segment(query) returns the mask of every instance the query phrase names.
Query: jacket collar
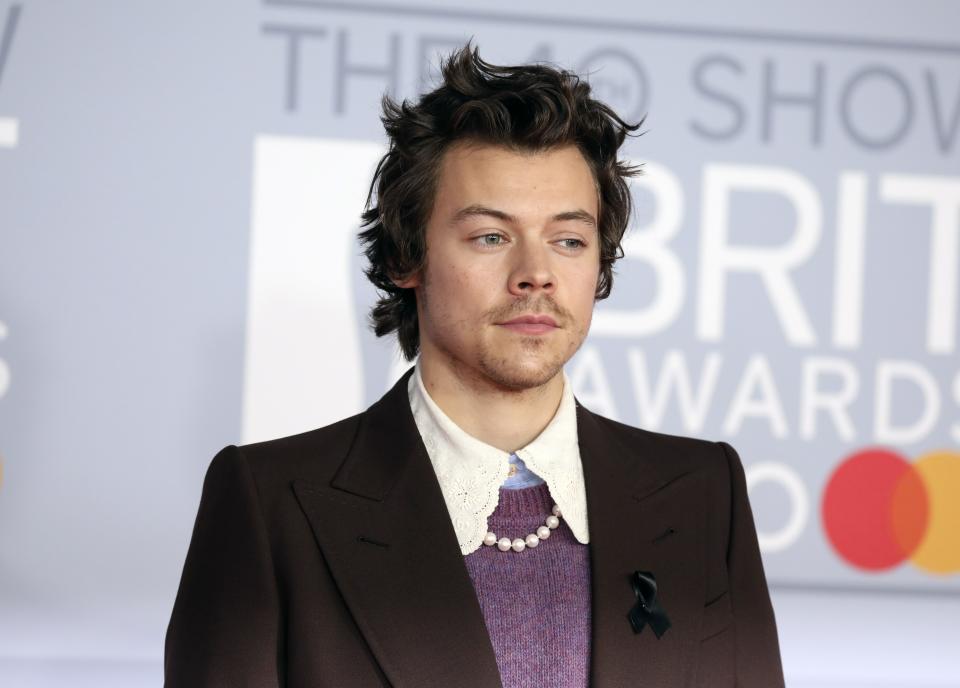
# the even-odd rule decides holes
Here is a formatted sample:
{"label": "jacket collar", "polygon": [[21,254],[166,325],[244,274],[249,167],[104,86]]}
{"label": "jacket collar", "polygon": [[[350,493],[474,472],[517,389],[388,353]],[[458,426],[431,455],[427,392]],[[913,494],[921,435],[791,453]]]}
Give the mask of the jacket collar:
{"label": "jacket collar", "polygon": [[[407,394],[408,373],[380,400],[362,414],[353,444],[329,485],[298,479],[292,485],[351,613],[391,684],[398,687],[455,685],[471,688],[499,686],[499,673],[489,636],[438,482],[410,410]],[[703,589],[701,523],[693,504],[702,499],[695,476],[679,472],[651,440],[626,447],[617,442],[612,424],[577,404],[577,422],[591,532],[592,626],[591,687],[626,686],[641,679],[651,685],[682,685],[693,668],[689,660],[699,641],[695,632],[684,632],[684,625],[696,626]],[[648,630],[634,635],[626,615],[636,601],[629,577],[634,570],[653,571],[659,580],[670,580],[672,587],[662,589],[661,600],[675,626],[659,640]]]}

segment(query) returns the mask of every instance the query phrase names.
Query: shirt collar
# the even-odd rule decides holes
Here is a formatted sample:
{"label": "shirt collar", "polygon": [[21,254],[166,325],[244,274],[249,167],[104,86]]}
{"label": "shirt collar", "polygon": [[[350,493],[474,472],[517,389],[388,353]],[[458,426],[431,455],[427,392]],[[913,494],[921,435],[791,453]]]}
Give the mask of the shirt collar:
{"label": "shirt collar", "polygon": [[[479,547],[488,529],[487,520],[499,502],[499,490],[509,473],[509,454],[466,433],[437,406],[425,388],[417,365],[408,383],[408,395],[413,416],[436,474],[463,554],[469,554]],[[568,379],[564,372],[564,386],[559,407],[547,427],[529,444],[515,452],[529,468],[546,482],[553,500],[560,507],[562,516],[579,542],[586,544],[589,540],[584,482],[578,441],[575,399]]]}

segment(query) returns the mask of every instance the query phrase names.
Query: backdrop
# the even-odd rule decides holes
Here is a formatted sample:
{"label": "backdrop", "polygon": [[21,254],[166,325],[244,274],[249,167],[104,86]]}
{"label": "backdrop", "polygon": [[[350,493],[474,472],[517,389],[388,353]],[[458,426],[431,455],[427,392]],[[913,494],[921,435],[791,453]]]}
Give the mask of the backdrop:
{"label": "backdrop", "polygon": [[596,412],[649,429],[730,441],[743,459],[779,628],[788,685],[803,688],[960,686],[960,359],[958,353],[960,278],[960,3],[944,0],[777,3],[541,3],[252,1],[89,2],[0,1],[0,685],[145,686],[161,683],[163,641],[207,466],[220,447],[308,430],[357,412],[377,398],[405,368],[391,341],[376,341],[364,320],[375,295],[364,279],[355,235],[374,165],[386,145],[378,116],[381,93],[413,98],[435,81],[437,57],[473,38],[485,59],[499,64],[546,60],[585,74],[598,95],[629,120],[647,116],[643,134],[624,149],[647,173],[632,184],[638,209],[610,299],[598,305],[590,338],[567,368],[580,401]]}

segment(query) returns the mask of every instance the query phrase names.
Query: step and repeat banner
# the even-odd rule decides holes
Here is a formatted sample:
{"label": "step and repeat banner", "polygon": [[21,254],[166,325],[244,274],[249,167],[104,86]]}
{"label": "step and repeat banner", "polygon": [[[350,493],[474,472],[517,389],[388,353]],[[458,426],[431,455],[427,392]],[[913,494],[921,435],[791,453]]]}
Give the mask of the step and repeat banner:
{"label": "step and repeat banner", "polygon": [[[354,414],[376,400],[408,368],[391,341],[375,339],[366,323],[375,294],[365,279],[356,234],[369,183],[386,143],[378,116],[381,93],[412,99],[436,83],[438,58],[472,39],[486,60],[501,64],[545,60],[579,72],[624,119],[647,121],[623,152],[646,171],[631,183],[637,208],[609,299],[598,304],[590,337],[566,369],[581,403],[599,413],[641,428],[731,442],[743,458],[765,566],[777,609],[787,674],[799,685],[858,685],[863,676],[834,656],[836,683],[800,683],[817,640],[790,631],[789,594],[825,607],[843,599],[869,599],[904,613],[917,604],[928,633],[917,641],[941,659],[903,674],[931,686],[960,681],[960,663],[936,649],[960,642],[960,629],[946,617],[960,611],[960,42],[947,28],[960,22],[960,4],[887,2],[772,9],[744,0],[711,10],[685,5],[655,9],[629,2],[499,5],[429,2],[340,3],[309,0],[72,4],[0,0],[0,675],[22,676],[48,662],[139,660],[145,684],[156,684],[165,629],[208,461],[224,445],[294,434]],[[913,620],[889,618],[904,633]]]}

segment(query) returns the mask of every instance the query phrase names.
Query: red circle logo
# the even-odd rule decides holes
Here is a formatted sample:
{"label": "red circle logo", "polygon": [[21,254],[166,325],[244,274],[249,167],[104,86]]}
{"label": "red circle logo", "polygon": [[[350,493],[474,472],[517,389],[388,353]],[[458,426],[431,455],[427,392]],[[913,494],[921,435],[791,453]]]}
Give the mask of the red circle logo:
{"label": "red circle logo", "polygon": [[896,452],[880,448],[871,448],[856,452],[840,463],[828,480],[822,502],[822,521],[829,541],[838,554],[851,565],[864,570],[881,571],[898,565],[909,558],[915,566],[934,573],[949,573],[960,571],[960,493],[960,453],[949,451],[934,452],[924,455],[912,464]]}

